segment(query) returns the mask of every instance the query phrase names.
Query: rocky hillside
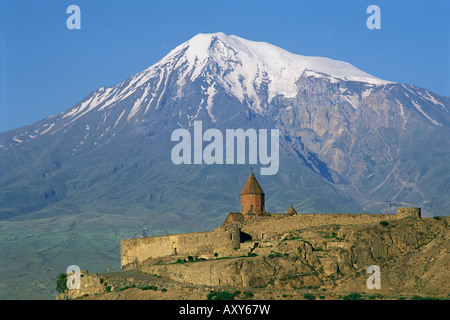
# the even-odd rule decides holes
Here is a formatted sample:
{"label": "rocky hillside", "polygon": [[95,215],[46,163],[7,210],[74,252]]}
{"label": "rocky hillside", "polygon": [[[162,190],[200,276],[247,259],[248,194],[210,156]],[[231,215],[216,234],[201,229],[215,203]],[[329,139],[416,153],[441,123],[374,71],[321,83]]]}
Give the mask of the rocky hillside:
{"label": "rocky hillside", "polygon": [[[445,216],[450,206],[450,149],[442,146],[450,146],[450,99],[419,87],[378,79],[347,63],[326,58],[301,56],[266,43],[216,33],[198,35],[174,48],[157,63],[113,86],[96,88],[73,107],[29,125],[0,134],[0,250],[2,254],[0,269],[0,298],[54,298],[54,270],[64,271],[72,263],[96,272],[102,272],[120,265],[119,239],[209,230],[224,222],[228,213],[239,209],[239,194],[252,166],[258,175],[267,165],[246,156],[243,164],[232,164],[174,164],[171,155],[178,142],[171,139],[175,129],[186,129],[193,139],[195,122],[201,121],[203,130],[217,129],[225,139],[227,129],[279,130],[279,171],[260,180],[266,195],[266,211],[286,212],[291,202],[300,213],[392,213],[399,207],[421,207],[424,217]],[[206,141],[206,135],[201,146],[203,151],[217,143]],[[222,163],[227,155],[226,148],[217,147],[217,155],[222,149]]]}
{"label": "rocky hillside", "polygon": [[[77,293],[59,295],[58,299],[69,297],[73,298],[84,295],[84,299],[206,299],[209,292],[235,292],[235,299],[253,298],[258,299],[299,299],[315,297],[323,299],[338,299],[354,295],[373,298],[395,299],[422,296],[446,299],[450,297],[450,274],[448,270],[450,256],[449,217],[444,217],[419,219],[409,218],[381,223],[373,223],[362,225],[333,225],[307,228],[280,235],[276,241],[257,243],[244,243],[239,250],[243,254],[236,258],[218,257],[212,260],[196,261],[192,258],[183,262],[148,266],[137,270],[99,275],[89,275],[82,281],[97,279]],[[370,275],[366,272],[369,265],[378,265],[381,271],[381,289],[367,289],[366,282]]]}

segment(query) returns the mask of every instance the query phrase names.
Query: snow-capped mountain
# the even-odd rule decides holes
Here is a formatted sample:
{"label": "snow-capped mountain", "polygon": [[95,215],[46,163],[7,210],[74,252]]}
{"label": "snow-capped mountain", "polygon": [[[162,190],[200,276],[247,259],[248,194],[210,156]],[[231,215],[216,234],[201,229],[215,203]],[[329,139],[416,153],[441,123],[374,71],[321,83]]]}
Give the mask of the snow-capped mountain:
{"label": "snow-capped mountain", "polygon": [[235,210],[229,204],[236,200],[230,190],[239,190],[239,182],[247,177],[248,166],[176,166],[170,161],[171,133],[176,127],[190,128],[195,120],[202,120],[206,127],[222,129],[231,128],[279,128],[281,161],[279,174],[267,178],[265,192],[272,190],[272,211],[283,211],[287,203],[295,202],[297,211],[390,211],[401,205],[423,206],[425,215],[445,214],[449,204],[450,158],[450,100],[418,87],[386,81],[365,73],[348,63],[320,57],[309,57],[291,53],[267,43],[251,41],[221,33],[197,35],[174,49],[157,63],[113,87],[100,87],[72,108],[31,125],[0,134],[0,212],[5,217],[44,211],[50,214],[88,210],[144,215],[146,220],[158,225],[172,226],[176,223],[184,223],[216,225],[228,211]]}
{"label": "snow-capped mountain", "polygon": [[[214,98],[219,88],[224,92],[250,108],[254,112],[264,114],[274,97],[295,98],[298,91],[297,79],[302,75],[328,78],[331,82],[342,81],[359,81],[371,86],[391,83],[370,75],[345,62],[319,57],[310,57],[293,54],[268,43],[251,41],[235,36],[228,36],[222,33],[199,34],[174,49],[157,63],[114,87],[101,87],[84,100],[69,110],[59,115],[66,127],[89,112],[107,110],[117,107],[122,111],[115,121],[129,121],[138,114],[145,115],[151,109],[160,109],[162,100],[168,93],[169,85],[176,85],[176,94],[172,92],[170,98],[179,99],[189,94],[189,84],[201,79],[201,93],[206,96],[197,107],[206,109],[211,119],[216,120],[211,110]],[[60,130],[52,120],[42,125],[42,129],[30,134],[31,138],[36,135]],[[135,101],[127,111],[122,104],[131,95]],[[22,139],[16,137],[17,142]]]}
{"label": "snow-capped mountain", "polygon": [[[326,76],[343,80],[352,80],[375,84],[389,83],[364,73],[348,63],[319,57],[309,57],[293,54],[268,43],[249,41],[236,36],[228,36],[222,33],[214,34],[199,34],[176,48],[157,64],[148,69],[149,73],[162,67],[169,72],[177,71],[177,84],[182,95],[183,84],[195,81],[198,77],[203,76],[208,80],[208,95],[213,97],[216,83],[220,85],[225,92],[236,98],[242,103],[248,101],[251,107],[258,112],[264,112],[262,105],[270,103],[275,96],[282,95],[287,98],[295,98],[297,91],[296,81],[303,72],[318,76]],[[265,100],[261,92],[266,94]]]}

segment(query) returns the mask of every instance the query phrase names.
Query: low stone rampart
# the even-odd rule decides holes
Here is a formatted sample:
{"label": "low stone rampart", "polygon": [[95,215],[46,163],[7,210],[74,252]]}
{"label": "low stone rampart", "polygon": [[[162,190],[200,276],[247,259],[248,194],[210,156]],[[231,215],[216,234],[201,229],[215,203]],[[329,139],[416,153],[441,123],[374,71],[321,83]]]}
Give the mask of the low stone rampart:
{"label": "low stone rampart", "polygon": [[121,240],[121,269],[123,270],[140,267],[153,260],[158,258],[170,256],[175,260],[179,257],[184,258],[190,256],[195,256],[208,255],[212,257],[215,252],[220,252],[228,248],[239,247],[239,230],[234,226],[227,227],[221,226],[213,231],[177,234]]}
{"label": "low stone rampart", "polygon": [[170,259],[175,260],[192,256],[212,258],[214,255],[229,256],[236,254],[233,250],[239,248],[241,243],[248,240],[257,241],[268,241],[275,240],[275,236],[282,234],[315,226],[328,225],[358,225],[405,218],[410,217],[421,218],[420,208],[398,208],[398,214],[298,214],[291,216],[280,214],[273,214],[265,216],[258,216],[238,223],[220,226],[212,231],[178,234],[132,239],[125,239],[121,241],[121,269],[125,270],[139,267],[150,264],[158,259]]}
{"label": "low stone rampart", "polygon": [[257,217],[249,221],[242,225],[241,230],[242,232],[251,237],[252,240],[257,241],[273,240],[273,236],[281,234],[314,226],[329,225],[342,225],[361,224],[393,220],[399,217],[395,214],[298,214],[294,216],[276,215],[268,217]]}

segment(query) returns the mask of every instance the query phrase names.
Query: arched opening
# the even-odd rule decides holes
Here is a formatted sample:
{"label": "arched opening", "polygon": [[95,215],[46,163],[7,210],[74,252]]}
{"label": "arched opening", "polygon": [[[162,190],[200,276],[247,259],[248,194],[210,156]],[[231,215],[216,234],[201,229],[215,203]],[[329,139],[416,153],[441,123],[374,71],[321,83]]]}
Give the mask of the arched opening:
{"label": "arched opening", "polygon": [[242,243],[247,241],[251,241],[252,239],[251,235],[248,234],[244,232],[240,231],[240,242]]}
{"label": "arched opening", "polygon": [[176,255],[175,256],[177,255],[177,251],[176,244],[174,241],[172,244],[172,255]]}

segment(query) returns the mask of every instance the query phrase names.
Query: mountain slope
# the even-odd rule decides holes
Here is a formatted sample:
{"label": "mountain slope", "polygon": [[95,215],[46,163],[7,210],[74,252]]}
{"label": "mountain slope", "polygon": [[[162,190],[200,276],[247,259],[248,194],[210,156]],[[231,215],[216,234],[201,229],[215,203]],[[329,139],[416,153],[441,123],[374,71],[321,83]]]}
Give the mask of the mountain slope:
{"label": "mountain slope", "polygon": [[[378,79],[347,63],[324,58],[295,55],[272,45],[218,33],[197,35],[170,52],[157,63],[113,87],[100,87],[67,111],[49,117],[31,125],[0,134],[0,222],[6,262],[23,270],[19,262],[34,266],[37,259],[43,258],[39,268],[60,266],[61,252],[76,258],[78,264],[90,263],[79,246],[91,244],[96,232],[112,239],[180,232],[207,230],[222,223],[228,213],[239,209],[239,194],[253,166],[258,176],[258,165],[221,165],[175,165],[171,160],[171,151],[175,144],[170,136],[176,128],[187,128],[192,134],[194,121],[202,121],[203,129],[215,128],[223,132],[227,129],[280,129],[280,165],[277,175],[257,177],[266,194],[266,211],[285,212],[292,202],[298,212],[394,212],[398,206],[420,206],[424,216],[447,215],[450,202],[450,99],[418,87]],[[11,246],[31,250],[29,232],[39,244],[53,243],[40,248],[30,263],[25,252],[10,250]],[[86,228],[85,222],[98,215],[102,218],[95,228]],[[117,263],[117,248],[111,243],[109,263]],[[31,221],[53,221],[51,237],[44,224]],[[16,235],[22,224],[32,229]]]}
{"label": "mountain slope", "polygon": [[[330,188],[341,194],[359,199],[354,207],[384,210],[377,203],[425,205],[434,197],[448,190],[447,179],[433,181],[435,195],[427,193],[431,177],[436,178],[435,172],[445,171],[448,153],[450,117],[448,100],[421,88],[384,81],[363,72],[347,63],[324,58],[295,55],[271,45],[217,33],[197,35],[173,50],[156,64],[113,87],[101,87],[71,109],[43,120],[33,125],[0,134],[0,154],[3,165],[0,170],[2,203],[0,209],[11,216],[19,213],[34,212],[73,197],[83,200],[83,189],[105,181],[109,190],[96,190],[97,198],[89,201],[106,203],[114,193],[111,186],[126,184],[123,172],[128,170],[130,180],[154,173],[150,166],[133,178],[133,173],[140,165],[148,166],[151,159],[160,163],[163,169],[190,172],[200,167],[175,168],[166,155],[175,144],[169,140],[171,132],[178,127],[190,128],[195,120],[204,121],[204,128],[280,128],[282,156],[294,157]],[[430,205],[434,214],[443,214],[445,206]],[[73,205],[81,209],[86,203],[74,201]],[[118,197],[129,189],[119,188]],[[147,184],[147,193],[154,188]],[[161,156],[154,160],[156,151]],[[125,202],[124,207],[134,206]]]}

